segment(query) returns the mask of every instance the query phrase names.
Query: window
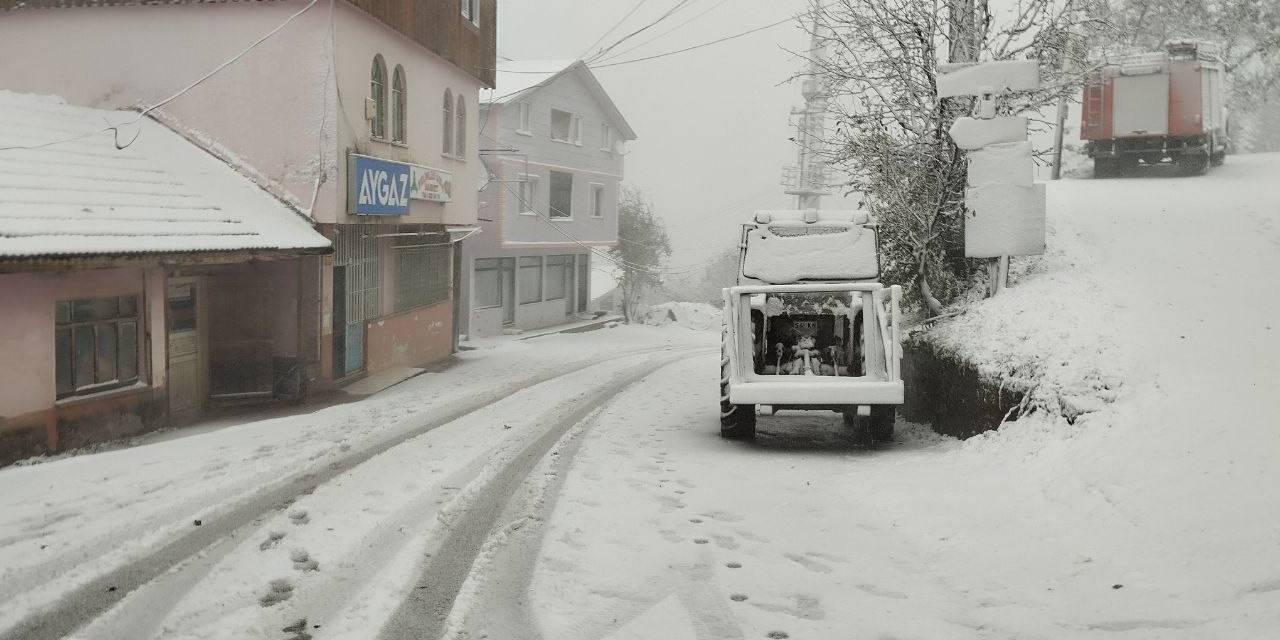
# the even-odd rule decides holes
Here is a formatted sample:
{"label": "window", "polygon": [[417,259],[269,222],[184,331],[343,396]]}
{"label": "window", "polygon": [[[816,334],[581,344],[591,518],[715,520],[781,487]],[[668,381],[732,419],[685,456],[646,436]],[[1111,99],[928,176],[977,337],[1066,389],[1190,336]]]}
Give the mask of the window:
{"label": "window", "polygon": [[466,130],[467,126],[466,115],[466,106],[463,96],[459,95],[457,101],[456,121],[457,119],[456,134],[457,137],[455,149],[455,155],[457,158],[464,159],[466,155]]}
{"label": "window", "polygon": [[572,272],[573,255],[558,255],[546,257],[546,269],[545,273],[546,283],[545,300],[563,300],[567,294],[567,281]]}
{"label": "window", "polygon": [[556,109],[551,109],[552,126],[551,139],[559,141],[580,144],[580,120],[579,116],[563,111]]}
{"label": "window", "polygon": [[591,188],[590,203],[590,216],[594,218],[601,218],[604,214],[604,185],[592,183]]}
{"label": "window", "polygon": [[601,149],[606,151],[613,152],[615,149],[614,135],[613,128],[608,124],[602,124],[601,133]]}
{"label": "window", "polygon": [[517,132],[522,134],[531,135],[531,104],[528,102],[518,102],[519,116],[519,120]]}
{"label": "window", "polygon": [[473,308],[492,308],[502,306],[500,260],[496,258],[474,260],[474,292],[475,300],[473,304]]}
{"label": "window", "polygon": [[550,171],[550,202],[549,217],[553,219],[572,219],[572,196],[573,174],[559,171]]}
{"label": "window", "polygon": [[446,89],[443,99],[443,130],[442,135],[443,139],[442,148],[442,153],[447,156],[452,155],[453,151],[453,128],[454,122],[453,99],[451,91]]}
{"label": "window", "polygon": [[522,181],[518,182],[518,193],[517,211],[522,214],[535,215],[538,192],[539,177],[535,175],[525,174]]}
{"label": "window", "polygon": [[392,87],[392,140],[401,143],[406,142],[407,93],[406,78],[402,65],[396,65],[394,73]]}
{"label": "window", "polygon": [[479,0],[461,0],[461,12],[464,18],[474,23],[478,24],[479,20]]}
{"label": "window", "polygon": [[422,233],[419,227],[401,228],[416,235],[399,236],[394,238],[394,263],[396,271],[394,309],[397,312],[438,303],[449,298],[451,281],[451,246],[448,234]]}
{"label": "window", "polygon": [[372,137],[382,139],[386,137],[387,98],[386,94],[387,84],[387,70],[382,56],[378,53],[373,60],[371,74],[371,96],[374,106],[370,132]]}
{"label": "window", "polygon": [[138,295],[58,301],[55,310],[56,394],[58,398],[132,384],[138,381],[138,340],[139,328]]}
{"label": "window", "polygon": [[542,257],[521,257],[519,259],[518,280],[520,304],[540,303],[542,290]]}

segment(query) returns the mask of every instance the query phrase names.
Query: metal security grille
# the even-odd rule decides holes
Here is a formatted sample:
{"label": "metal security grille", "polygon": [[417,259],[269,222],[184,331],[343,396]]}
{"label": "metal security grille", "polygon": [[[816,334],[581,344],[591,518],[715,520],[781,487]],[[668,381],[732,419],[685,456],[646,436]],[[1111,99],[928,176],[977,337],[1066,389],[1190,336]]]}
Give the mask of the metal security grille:
{"label": "metal security grille", "polygon": [[377,246],[377,227],[370,225],[342,225],[337,227],[337,236],[335,244],[335,265],[345,266],[346,321],[351,324],[380,316],[379,279],[379,266]]}
{"label": "metal security grille", "polygon": [[401,227],[399,233],[407,235],[397,235],[394,239],[393,248],[396,274],[394,308],[398,311],[429,305],[449,299],[451,280],[451,245],[448,233],[431,232],[419,227]]}

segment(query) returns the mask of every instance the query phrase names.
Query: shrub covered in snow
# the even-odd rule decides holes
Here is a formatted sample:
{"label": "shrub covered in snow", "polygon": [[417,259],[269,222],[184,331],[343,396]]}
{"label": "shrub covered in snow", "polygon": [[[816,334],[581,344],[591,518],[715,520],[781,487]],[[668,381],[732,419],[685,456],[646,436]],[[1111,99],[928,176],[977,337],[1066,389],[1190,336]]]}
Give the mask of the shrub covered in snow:
{"label": "shrub covered in snow", "polygon": [[649,307],[642,315],[642,322],[648,325],[657,326],[676,325],[695,330],[719,330],[721,323],[721,311],[713,306],[703,303],[683,302],[668,302]]}

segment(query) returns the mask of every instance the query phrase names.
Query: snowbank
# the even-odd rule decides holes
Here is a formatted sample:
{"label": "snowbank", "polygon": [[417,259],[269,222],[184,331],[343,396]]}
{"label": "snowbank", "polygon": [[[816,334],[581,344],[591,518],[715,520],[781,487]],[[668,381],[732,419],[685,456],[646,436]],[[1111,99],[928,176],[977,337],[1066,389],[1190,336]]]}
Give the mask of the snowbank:
{"label": "snowbank", "polygon": [[643,324],[654,326],[676,325],[699,331],[718,330],[721,325],[721,310],[705,303],[683,302],[669,302],[651,306],[643,313],[642,320]]}

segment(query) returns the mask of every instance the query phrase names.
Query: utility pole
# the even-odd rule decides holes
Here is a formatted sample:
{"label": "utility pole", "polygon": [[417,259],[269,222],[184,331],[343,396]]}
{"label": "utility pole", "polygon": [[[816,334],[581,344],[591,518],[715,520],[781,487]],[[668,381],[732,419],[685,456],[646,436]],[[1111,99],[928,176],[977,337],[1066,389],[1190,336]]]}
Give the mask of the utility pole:
{"label": "utility pole", "polygon": [[828,170],[824,155],[825,128],[829,96],[820,78],[827,55],[828,32],[813,13],[812,17],[811,40],[808,69],[802,84],[802,93],[805,103],[803,107],[792,109],[791,114],[795,119],[797,154],[795,165],[784,167],[782,181],[785,193],[796,196],[796,209],[817,209],[821,207],[821,197],[831,194],[828,188]]}

